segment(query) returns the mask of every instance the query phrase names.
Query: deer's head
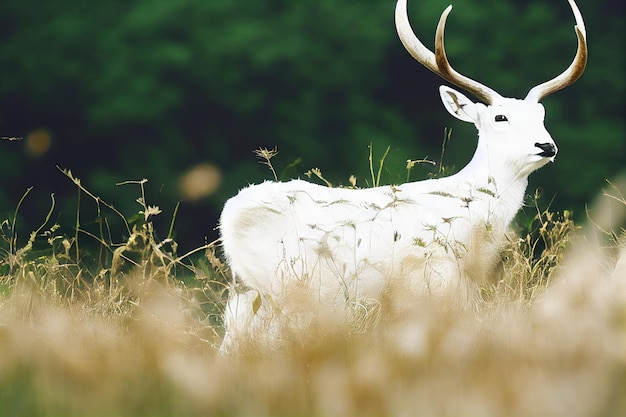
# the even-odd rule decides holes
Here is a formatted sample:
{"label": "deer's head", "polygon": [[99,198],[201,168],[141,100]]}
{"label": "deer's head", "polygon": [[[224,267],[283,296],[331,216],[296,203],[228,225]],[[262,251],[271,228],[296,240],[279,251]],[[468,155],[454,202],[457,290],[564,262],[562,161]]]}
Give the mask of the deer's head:
{"label": "deer's head", "polygon": [[455,71],[447,59],[444,43],[444,32],[446,20],[453,6],[445,9],[441,16],[435,35],[435,54],[426,48],[416,36],[409,25],[406,7],[407,0],[398,0],[395,15],[396,25],[399,36],[407,51],[419,62],[444,79],[477,97],[481,101],[476,103],[454,89],[444,86],[440,87],[440,94],[445,107],[453,116],[461,120],[474,123],[479,131],[479,141],[477,151],[468,169],[487,169],[507,166],[516,177],[525,176],[555,158],[557,147],[544,125],[545,109],[539,102],[542,98],[571,84],[579,78],[583,72],[587,61],[586,31],[580,11],[573,0],[568,0],[576,20],[575,30],[578,38],[578,46],[576,54],[570,66],[562,73],[556,77],[532,88],[523,100],[503,97],[492,89]]}

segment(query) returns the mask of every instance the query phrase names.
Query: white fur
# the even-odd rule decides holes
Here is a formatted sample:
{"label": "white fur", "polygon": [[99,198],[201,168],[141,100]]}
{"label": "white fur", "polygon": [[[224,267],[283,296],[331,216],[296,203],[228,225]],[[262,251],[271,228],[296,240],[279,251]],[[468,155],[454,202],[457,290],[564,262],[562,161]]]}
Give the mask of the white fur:
{"label": "white fur", "polygon": [[[225,204],[220,221],[223,248],[233,276],[249,290],[246,294],[233,291],[225,313],[226,334],[223,350],[235,349],[247,338],[265,337],[271,341],[280,339],[285,325],[306,326],[316,311],[345,311],[346,307],[362,300],[379,300],[386,285],[399,279],[413,290],[425,293],[441,293],[450,288],[473,286],[481,282],[497,260],[505,230],[522,204],[529,174],[553,159],[553,155],[539,156],[543,151],[536,144],[555,144],[544,126],[544,107],[536,102],[498,97],[492,105],[475,104],[458,91],[442,86],[439,91],[445,107],[454,117],[475,124],[479,132],[478,144],[473,158],[463,170],[449,177],[367,189],[330,188],[298,180],[286,182],[266,182],[245,188]],[[505,116],[508,121],[495,121],[497,115]]]}
{"label": "white fur", "polygon": [[560,75],[531,89],[524,100],[505,98],[490,88],[456,72],[445,55],[444,30],[452,5],[442,13],[435,35],[435,54],[414,35],[408,20],[406,0],[398,0],[395,13],[396,28],[401,41],[409,53],[420,63],[443,78],[473,94],[488,105],[473,102],[457,91],[441,86],[440,93],[444,106],[455,118],[476,124],[479,134],[478,146],[470,163],[456,175],[445,178],[361,190],[328,188],[298,180],[284,183],[268,182],[246,188],[226,203],[220,220],[223,247],[235,280],[225,314],[226,335],[222,345],[223,351],[244,347],[250,341],[257,347],[278,342],[290,328],[307,328],[324,311],[326,319],[356,316],[385,299],[394,298],[413,301],[415,296],[437,294],[470,300],[495,264],[507,226],[522,205],[529,174],[553,159],[558,149],[543,125],[544,109],[538,102],[544,97],[574,82],[584,71],[587,59],[586,32],[582,16],[574,0],[568,0],[576,20],[577,52],[570,66]]}

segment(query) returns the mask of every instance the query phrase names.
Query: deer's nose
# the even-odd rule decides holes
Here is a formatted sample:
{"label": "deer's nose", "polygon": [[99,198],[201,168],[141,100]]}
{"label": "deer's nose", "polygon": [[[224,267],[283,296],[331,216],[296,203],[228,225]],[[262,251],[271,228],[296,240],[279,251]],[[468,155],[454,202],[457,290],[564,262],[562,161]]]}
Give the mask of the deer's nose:
{"label": "deer's nose", "polygon": [[556,155],[557,151],[557,150],[556,146],[552,143],[535,143],[535,147],[539,148],[543,152],[537,153],[538,156],[547,157],[552,157]]}

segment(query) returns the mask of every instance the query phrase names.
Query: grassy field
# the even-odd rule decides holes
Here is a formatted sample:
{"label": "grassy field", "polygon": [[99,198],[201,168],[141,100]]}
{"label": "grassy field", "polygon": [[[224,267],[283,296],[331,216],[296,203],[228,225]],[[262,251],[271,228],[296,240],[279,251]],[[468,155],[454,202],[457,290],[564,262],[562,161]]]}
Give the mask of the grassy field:
{"label": "grassy field", "polygon": [[[216,255],[217,244],[210,244],[191,255],[176,256],[174,241],[157,239],[151,221],[160,211],[147,205],[142,194],[139,222],[125,225],[131,237],[124,245],[114,245],[101,233],[91,233],[104,250],[95,266],[87,267],[80,262],[79,236],[55,236],[56,227],[45,224],[22,244],[15,237],[15,218],[3,222],[0,294],[0,416],[482,416],[626,416],[626,251],[623,222],[626,205],[622,192],[626,187],[615,185],[593,208],[588,226],[576,228],[568,215],[538,210],[533,224],[511,237],[489,287],[483,288],[483,302],[471,310],[455,309],[454,300],[440,300],[409,293],[368,308],[360,327],[320,316],[308,330],[293,334],[281,352],[259,350],[225,357],[216,354],[223,331],[219,319],[224,304],[228,272]],[[104,212],[122,216],[92,195]],[[88,192],[68,173],[87,197]]]}

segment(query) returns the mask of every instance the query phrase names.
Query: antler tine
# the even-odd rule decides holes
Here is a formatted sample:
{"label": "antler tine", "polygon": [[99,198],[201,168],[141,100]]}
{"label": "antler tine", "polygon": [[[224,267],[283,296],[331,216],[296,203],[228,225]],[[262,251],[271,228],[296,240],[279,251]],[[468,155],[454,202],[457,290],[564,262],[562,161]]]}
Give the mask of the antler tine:
{"label": "antler tine", "polygon": [[538,102],[544,97],[566,87],[574,82],[581,76],[584,71],[586,66],[588,53],[587,53],[586,30],[585,25],[581,14],[574,0],[568,0],[576,21],[575,30],[578,40],[578,45],[576,54],[571,64],[566,70],[556,77],[532,88],[528,93],[525,100]]}
{"label": "antler tine", "polygon": [[494,100],[501,96],[492,89],[474,80],[459,73],[453,69],[449,62],[445,51],[444,38],[445,23],[448,15],[452,9],[452,4],[443,11],[437,27],[435,38],[435,58],[442,77],[463,89],[471,93],[484,102],[488,104],[493,104]]}
{"label": "antler tine", "polygon": [[414,33],[409,23],[406,4],[407,4],[407,0],[398,0],[395,11],[395,20],[397,32],[402,43],[407,51],[419,62],[433,72],[439,75],[440,73],[438,69],[434,54],[426,47],[423,44]]}
{"label": "antler tine", "polygon": [[398,0],[395,12],[395,19],[397,31],[401,41],[406,49],[417,61],[436,74],[453,84],[467,91],[488,104],[492,104],[495,99],[501,96],[493,90],[455,71],[451,66],[445,53],[444,41],[443,40],[446,19],[452,8],[452,5],[445,9],[441,16],[437,29],[435,40],[435,48],[436,54],[430,51],[417,37],[414,33],[408,21],[407,6],[407,0]]}

